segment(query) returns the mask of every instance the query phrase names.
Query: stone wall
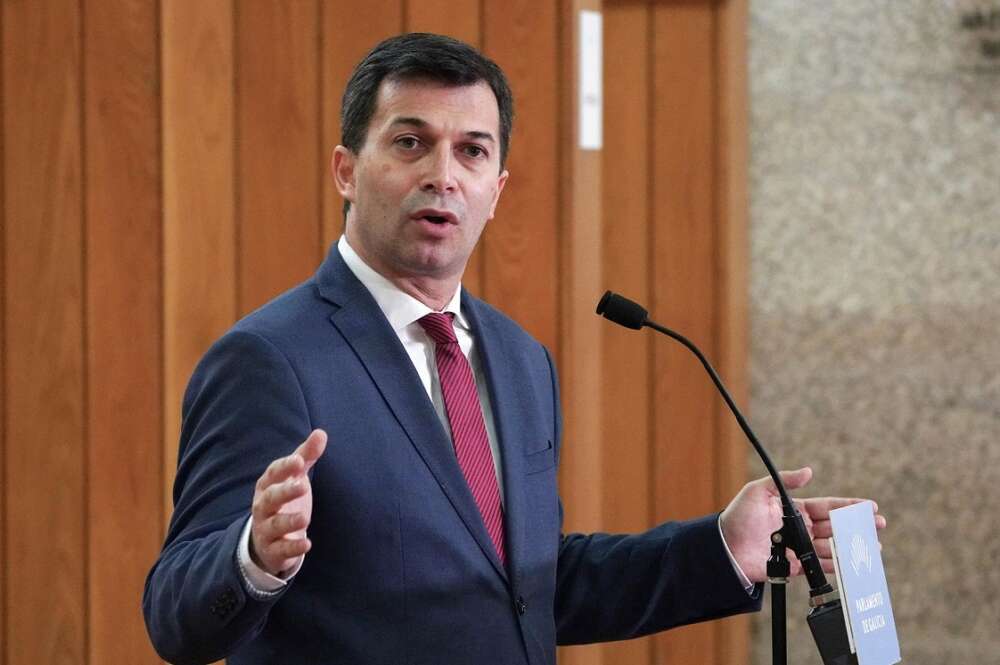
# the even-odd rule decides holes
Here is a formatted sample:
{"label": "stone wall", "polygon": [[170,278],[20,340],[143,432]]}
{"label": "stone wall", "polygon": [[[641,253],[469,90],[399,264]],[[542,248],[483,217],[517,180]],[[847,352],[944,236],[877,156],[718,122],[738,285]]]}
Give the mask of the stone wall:
{"label": "stone wall", "polygon": [[[890,522],[881,539],[904,663],[930,665],[1000,663],[1000,374],[1000,56],[1000,2],[759,0],[751,3],[750,48],[751,122],[751,335],[752,419],[759,435],[783,469],[811,464],[817,475],[811,493],[873,496]],[[821,663],[803,618],[807,607],[805,582],[797,579],[789,596],[789,663]],[[754,664],[771,663],[767,613],[755,620]]]}

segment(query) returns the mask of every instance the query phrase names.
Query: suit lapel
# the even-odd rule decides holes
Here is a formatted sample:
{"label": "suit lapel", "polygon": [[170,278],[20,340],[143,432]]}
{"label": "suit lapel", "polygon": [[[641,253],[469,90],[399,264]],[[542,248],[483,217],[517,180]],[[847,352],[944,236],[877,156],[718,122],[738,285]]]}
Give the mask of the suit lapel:
{"label": "suit lapel", "polygon": [[334,245],[316,277],[320,295],[340,307],[329,319],[351,347],[368,372],[391,411],[475,540],[501,576],[507,577],[484,525],[481,515],[456,458],[450,437],[443,427],[409,357],[373,297],[349,269]]}
{"label": "suit lapel", "polygon": [[508,567],[514,588],[518,587],[519,573],[518,565],[523,559],[525,540],[524,478],[522,442],[514,402],[522,398],[525,393],[523,386],[519,389],[515,365],[518,356],[509,346],[507,341],[487,324],[487,314],[479,301],[463,291],[463,309],[468,316],[486,379],[503,463],[504,491],[505,501],[504,512]]}

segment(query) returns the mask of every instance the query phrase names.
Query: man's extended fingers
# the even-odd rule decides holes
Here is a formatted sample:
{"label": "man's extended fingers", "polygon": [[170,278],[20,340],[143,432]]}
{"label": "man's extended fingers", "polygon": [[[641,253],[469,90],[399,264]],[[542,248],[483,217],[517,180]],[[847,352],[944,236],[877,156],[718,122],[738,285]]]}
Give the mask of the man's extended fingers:
{"label": "man's extended fingers", "polygon": [[279,512],[285,504],[306,494],[309,489],[308,479],[288,479],[280,483],[271,485],[256,494],[252,508],[255,519],[260,520],[265,519]]}
{"label": "man's extended fingers", "polygon": [[304,537],[304,531],[308,526],[308,517],[301,513],[280,513],[260,522],[258,531],[261,540],[266,546],[287,536],[295,538],[298,533],[298,538]]}
{"label": "man's extended fingers", "polygon": [[[823,497],[819,498],[813,498],[805,500],[805,508],[815,521],[829,519],[829,515],[832,510],[845,507],[869,500],[858,498],[834,497]],[[874,513],[878,513],[878,505],[871,501]]]}
{"label": "man's extended fingers", "polygon": [[289,569],[294,563],[297,558],[308,552],[311,548],[311,541],[307,538],[303,537],[301,538],[286,538],[273,541],[266,545],[267,555],[269,559],[280,560],[280,564],[276,567],[278,572]]}
{"label": "man's extended fingers", "polygon": [[327,437],[325,431],[318,429],[313,431],[299,447],[289,455],[275,460],[270,464],[257,482],[257,490],[262,491],[273,485],[280,483],[291,477],[308,471],[322,454],[326,447]]}
{"label": "man's extended fingers", "polygon": [[832,523],[828,520],[815,521],[813,525],[813,538],[827,538],[832,537]]}
{"label": "man's extended fingers", "polygon": [[274,485],[281,483],[290,478],[304,472],[305,467],[303,458],[294,453],[291,455],[280,458],[272,462],[258,480],[256,489],[261,492]]}
{"label": "man's extended fingers", "polygon": [[321,429],[314,429],[307,438],[295,451],[293,455],[303,460],[304,464],[304,470],[307,471],[311,468],[324,452],[327,442],[327,435],[325,431]]}
{"label": "man's extended fingers", "polygon": [[815,538],[813,542],[816,553],[820,558],[827,559],[832,557],[832,550],[831,543],[829,538]]}
{"label": "man's extended fingers", "polygon": [[792,499],[793,504],[798,511],[807,527],[811,529],[813,525],[813,517],[806,508],[804,499]]}

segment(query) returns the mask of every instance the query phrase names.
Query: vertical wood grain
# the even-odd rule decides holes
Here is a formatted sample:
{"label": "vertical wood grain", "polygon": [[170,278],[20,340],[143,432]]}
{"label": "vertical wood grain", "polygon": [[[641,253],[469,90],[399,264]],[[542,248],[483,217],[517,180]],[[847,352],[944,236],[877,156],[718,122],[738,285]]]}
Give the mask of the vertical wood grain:
{"label": "vertical wood grain", "polygon": [[161,3],[163,231],[163,293],[164,503],[166,515],[172,510],[171,486],[175,470],[182,395],[194,366],[209,345],[231,325],[236,315],[234,132],[234,107],[233,8],[231,0],[208,2],[197,0],[173,0]]}
{"label": "vertical wood grain", "polygon": [[[749,405],[749,257],[748,212],[749,125],[747,59],[748,0],[728,0],[716,5],[716,64],[718,75],[716,96],[717,168],[715,195],[718,230],[716,244],[717,293],[716,330],[717,367],[733,398],[745,413]],[[732,414],[721,400],[716,399],[717,449],[716,453],[717,505],[725,505],[739,490],[746,480],[748,445]],[[715,624],[720,665],[741,665],[746,662],[750,647],[750,617],[742,615]]]}
{"label": "vertical wood grain", "polygon": [[[710,4],[654,4],[653,137],[653,208],[657,215],[653,236],[654,250],[652,316],[694,340],[712,360],[715,356],[716,297],[714,206],[714,96],[713,11]],[[697,360],[680,345],[663,343],[654,346],[655,371],[654,464],[656,519],[681,519],[716,511],[715,392]],[[717,654],[712,624],[697,624],[656,637],[658,660],[671,663],[714,662]]]}
{"label": "vertical wood grain", "polygon": [[[643,304],[650,301],[649,242],[651,232],[649,147],[650,61],[649,8],[642,4],[609,5],[605,12],[605,125],[604,172],[615,176],[606,179],[602,188],[604,221],[602,230],[604,282],[609,288]],[[649,370],[650,336],[602,321],[604,421],[605,443],[604,468],[608,481],[605,513],[607,529],[633,531],[650,527],[651,509],[649,475]]]}
{"label": "vertical wood grain", "polygon": [[324,250],[337,240],[343,231],[343,201],[333,184],[330,166],[333,148],[340,143],[341,133],[340,118],[342,94],[355,65],[380,41],[404,30],[403,0],[371,0],[365,4],[365,11],[357,11],[357,0],[327,0],[322,3],[321,61],[322,81],[322,135],[319,150],[320,167],[323,175],[322,224],[323,229],[322,244]]}
{"label": "vertical wood grain", "polygon": [[480,0],[406,0],[406,32],[428,32],[447,35],[474,45],[480,40],[481,5]]}
{"label": "vertical wood grain", "polygon": [[[560,492],[564,501],[566,530],[592,532],[603,530],[603,503],[606,477],[602,470],[601,337],[600,321],[593,313],[602,282],[601,213],[602,194],[601,151],[580,149],[578,137],[580,57],[579,17],[581,10],[600,10],[600,0],[564,0],[559,3],[560,62],[558,88],[561,96],[559,112],[560,190],[559,267],[560,315],[559,322],[562,400],[565,409],[564,438],[568,445],[563,448],[560,472]],[[565,665],[598,665],[605,662],[603,644],[560,650],[559,659]]]}
{"label": "vertical wood grain", "polygon": [[[463,41],[478,48],[482,47],[481,20],[481,0],[407,0],[405,25],[408,32],[428,32],[447,35]],[[487,240],[485,233],[470,257],[462,281],[463,287],[480,296],[483,291],[483,257]]]}
{"label": "vertical wood grain", "polygon": [[537,3],[529,0],[512,0],[506,3],[486,2],[483,9],[483,51],[504,69],[514,92],[516,118],[508,162],[509,178],[497,209],[496,218],[486,225],[483,261],[483,296],[511,316],[551,350],[558,355],[559,287],[559,164],[560,90],[552,83],[559,80],[559,27],[556,2]]}
{"label": "vertical wood grain", "polygon": [[[649,303],[649,240],[651,235],[649,145],[651,138],[649,115],[651,101],[650,80],[650,11],[647,4],[606,4],[604,15],[604,131],[603,172],[609,176],[603,179],[603,265],[605,286],[641,303]],[[601,388],[603,419],[604,528],[613,532],[639,532],[652,526],[650,412],[650,356],[652,339],[648,332],[628,330],[607,322],[601,322],[603,361]],[[652,640],[646,638],[605,645],[604,652],[606,663],[651,664]]]}
{"label": "vertical wood grain", "polygon": [[142,0],[86,1],[84,23],[85,170],[87,309],[88,481],[87,485],[89,609],[88,658],[91,663],[130,663],[157,662],[135,603],[161,539],[162,399],[161,390],[160,223],[158,15],[156,5]]}
{"label": "vertical wood grain", "polygon": [[578,78],[579,56],[578,14],[581,9],[594,9],[599,3],[583,0],[564,2],[561,16],[562,44],[561,90],[564,102],[561,108],[561,206],[559,237],[560,297],[559,355],[562,362],[562,397],[566,411],[565,440],[573,443],[563,453],[561,490],[565,502],[568,526],[573,530],[592,531],[603,529],[602,499],[604,490],[601,463],[601,323],[594,311],[602,280],[601,257],[601,152],[581,149],[578,143]]}
{"label": "vertical wood grain", "polygon": [[[729,0],[719,5],[717,22],[718,82],[716,113],[718,148],[716,197],[718,234],[716,267],[718,273],[717,324],[718,368],[735,400],[745,412],[749,395],[747,361],[749,354],[749,296],[748,281],[749,265],[748,208],[749,126],[746,29],[748,19],[747,0]],[[719,500],[729,500],[744,484],[749,445],[725,404],[718,403],[720,443]]]}
{"label": "vertical wood grain", "polygon": [[[0,274],[6,279],[6,241],[5,169],[4,145],[5,141],[6,117],[2,110],[5,106],[4,65],[5,41],[3,28],[4,22],[2,6],[0,9]],[[0,484],[6,485],[6,434],[7,420],[6,397],[6,304],[7,296],[6,281],[0,287]],[[0,663],[6,663],[5,645],[10,641],[7,631],[7,607],[6,579],[9,573],[9,556],[6,550],[6,512],[5,491],[0,488]]]}
{"label": "vertical wood grain", "polygon": [[[406,29],[451,34],[482,48],[509,73],[517,107],[507,190],[466,275],[465,285],[512,315],[558,355],[567,427],[561,479],[569,529],[639,531],[651,522],[716,511],[744,481],[746,445],[695,359],[665,341],[615,327],[592,314],[604,285],[648,303],[655,317],[690,335],[716,363],[739,404],[747,404],[746,1],[491,0],[278,0],[274,2],[94,0],[69,5],[48,1],[3,3],[0,9],[0,165],[0,664],[156,662],[142,627],[138,599],[169,510],[183,391],[195,363],[239,314],[310,274],[341,228],[341,203],[329,181],[328,159],[339,138],[340,97],[352,67],[378,40]],[[657,638],[560,651],[561,663],[744,663],[747,651],[746,620],[739,618],[680,630]],[[603,5],[605,12],[605,150],[601,156],[575,149],[575,10]]]}
{"label": "vertical wood grain", "polygon": [[6,607],[13,610],[7,619],[6,664],[86,663],[85,446],[83,312],[82,191],[80,11],[76,4],[40,2],[3,3],[3,105],[5,222],[5,258],[6,440],[18,442],[7,448],[4,484],[7,538],[5,554],[16,568],[7,576]]}
{"label": "vertical wood grain", "polygon": [[241,315],[249,312],[313,273],[321,257],[320,188],[319,152],[316,138],[319,133],[319,7],[316,0],[283,0],[279,2],[245,2],[236,4],[238,173],[238,304]]}
{"label": "vertical wood grain", "polygon": [[[658,216],[653,235],[655,261],[653,267],[653,314],[690,337],[714,359],[715,300],[713,191],[714,177],[712,16],[710,8],[696,5],[654,6],[654,96],[658,101],[653,110],[653,204]],[[656,345],[658,386],[659,428],[667,452],[657,460],[660,472],[676,474],[679,470],[689,474],[689,487],[681,486],[674,490],[662,483],[658,508],[678,517],[691,516],[714,506],[713,460],[702,445],[713,448],[714,391],[697,360],[677,345]]]}

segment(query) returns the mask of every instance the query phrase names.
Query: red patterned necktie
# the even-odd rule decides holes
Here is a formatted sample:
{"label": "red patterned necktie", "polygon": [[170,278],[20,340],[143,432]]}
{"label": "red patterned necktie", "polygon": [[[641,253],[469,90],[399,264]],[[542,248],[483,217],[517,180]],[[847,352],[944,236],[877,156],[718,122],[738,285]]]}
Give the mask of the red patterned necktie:
{"label": "red patterned necktie", "polygon": [[443,396],[452,432],[453,442],[459,463],[502,564],[506,565],[503,518],[503,513],[491,450],[471,366],[462,352],[454,332],[451,313],[431,313],[418,320],[436,346],[436,362]]}

